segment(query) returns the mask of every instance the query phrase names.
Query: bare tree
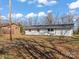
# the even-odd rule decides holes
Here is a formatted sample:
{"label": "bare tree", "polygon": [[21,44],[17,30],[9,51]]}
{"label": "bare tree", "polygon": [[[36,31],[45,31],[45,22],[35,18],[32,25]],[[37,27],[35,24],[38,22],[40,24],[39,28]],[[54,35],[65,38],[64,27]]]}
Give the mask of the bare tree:
{"label": "bare tree", "polygon": [[47,21],[48,19],[48,25],[51,25],[53,20],[53,17],[51,12],[48,12]]}
{"label": "bare tree", "polygon": [[79,29],[79,16],[77,19],[78,27]]}
{"label": "bare tree", "polygon": [[36,18],[36,16],[31,20],[33,21],[33,25],[39,25],[38,22],[38,15]]}
{"label": "bare tree", "polygon": [[53,17],[52,12],[48,12],[47,16],[45,18],[45,24],[49,25],[54,24],[54,15]]}
{"label": "bare tree", "polygon": [[75,34],[79,34],[79,17],[76,17],[74,24],[74,32]]}
{"label": "bare tree", "polygon": [[64,24],[69,24],[73,23],[73,21],[74,15],[72,14],[67,14],[61,17],[61,22]]}
{"label": "bare tree", "polygon": [[32,24],[32,17],[29,17],[28,22],[29,20],[29,26],[33,25]]}

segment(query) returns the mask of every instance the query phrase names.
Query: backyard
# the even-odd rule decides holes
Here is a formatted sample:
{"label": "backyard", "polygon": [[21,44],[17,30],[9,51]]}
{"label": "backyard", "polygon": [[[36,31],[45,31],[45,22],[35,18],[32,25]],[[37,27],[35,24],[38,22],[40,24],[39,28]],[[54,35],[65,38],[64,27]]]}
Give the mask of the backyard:
{"label": "backyard", "polygon": [[24,36],[26,35],[21,36],[21,35],[16,37],[12,36],[14,37],[12,41],[10,39],[9,41],[9,36],[8,34],[8,38],[4,40],[0,40],[0,59],[79,59],[79,37],[78,36],[70,37],[60,37],[46,36]]}

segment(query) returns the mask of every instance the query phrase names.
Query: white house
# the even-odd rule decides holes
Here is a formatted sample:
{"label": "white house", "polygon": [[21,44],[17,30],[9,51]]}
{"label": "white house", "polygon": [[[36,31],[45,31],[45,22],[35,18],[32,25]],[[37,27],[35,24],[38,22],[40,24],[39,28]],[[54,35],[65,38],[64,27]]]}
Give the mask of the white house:
{"label": "white house", "polygon": [[74,24],[55,24],[53,25],[38,25],[26,26],[25,31],[25,35],[47,35],[60,36],[72,36],[73,34],[73,28]]}

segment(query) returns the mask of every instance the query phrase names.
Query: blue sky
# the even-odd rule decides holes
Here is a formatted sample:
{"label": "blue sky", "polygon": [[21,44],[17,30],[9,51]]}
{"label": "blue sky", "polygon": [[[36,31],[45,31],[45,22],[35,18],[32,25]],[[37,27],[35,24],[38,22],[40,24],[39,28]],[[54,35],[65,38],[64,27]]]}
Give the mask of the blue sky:
{"label": "blue sky", "polygon": [[[13,17],[18,17],[16,18],[25,16],[26,17],[38,15],[40,16],[41,15],[46,15],[44,14],[48,13],[48,11],[52,11],[53,14],[57,16],[60,15],[62,15],[70,12],[73,13],[78,14],[79,12],[79,0],[12,0],[12,13]],[[8,0],[0,0],[0,13],[5,19],[7,17],[8,13]]]}

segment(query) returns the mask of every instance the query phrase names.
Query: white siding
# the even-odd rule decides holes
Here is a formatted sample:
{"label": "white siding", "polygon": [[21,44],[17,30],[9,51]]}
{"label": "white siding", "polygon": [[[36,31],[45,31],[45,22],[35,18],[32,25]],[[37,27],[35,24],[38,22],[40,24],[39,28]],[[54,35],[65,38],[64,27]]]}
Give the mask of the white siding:
{"label": "white siding", "polygon": [[47,30],[38,30],[40,31],[34,30],[30,30],[32,31],[26,30],[25,33],[27,35],[48,35],[47,31],[48,32]]}
{"label": "white siding", "polygon": [[38,31],[36,30],[30,30],[32,31],[26,30],[25,33],[27,35],[47,35],[60,36],[72,36],[73,34],[73,29],[65,29],[57,30],[57,29],[53,31],[50,31],[42,29]]}
{"label": "white siding", "polygon": [[55,34],[53,35],[62,36],[72,36],[73,34],[73,30],[71,29],[65,29],[67,30],[63,29],[65,30],[55,30]]}

